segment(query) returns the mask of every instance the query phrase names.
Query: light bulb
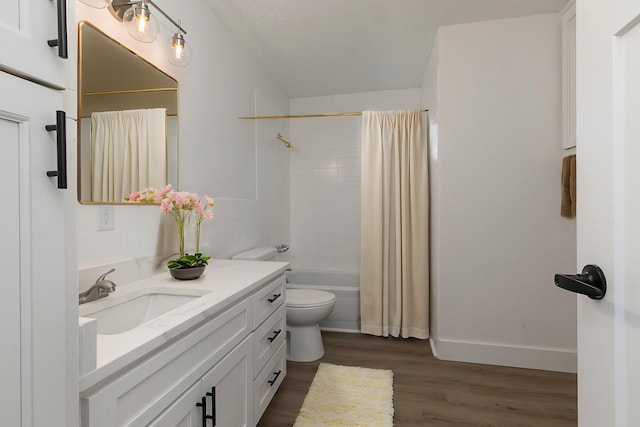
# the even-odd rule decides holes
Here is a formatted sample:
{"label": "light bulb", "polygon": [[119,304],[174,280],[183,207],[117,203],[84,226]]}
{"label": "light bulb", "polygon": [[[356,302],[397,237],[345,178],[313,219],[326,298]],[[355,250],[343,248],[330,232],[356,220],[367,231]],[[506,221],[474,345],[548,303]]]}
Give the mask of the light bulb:
{"label": "light bulb", "polygon": [[157,19],[152,15],[146,2],[142,1],[141,3],[135,4],[124,13],[123,18],[123,22],[126,26],[131,37],[142,42],[149,43],[155,41],[159,34],[159,25]]}
{"label": "light bulb", "polygon": [[189,65],[192,59],[192,50],[190,46],[186,41],[182,33],[178,32],[173,35],[170,40],[169,47],[168,56],[168,60],[172,65],[179,66],[183,67]]}
{"label": "light bulb", "polygon": [[82,3],[87,5],[91,7],[101,9],[107,7],[110,3],[111,5],[111,0],[80,0],[81,2]]}

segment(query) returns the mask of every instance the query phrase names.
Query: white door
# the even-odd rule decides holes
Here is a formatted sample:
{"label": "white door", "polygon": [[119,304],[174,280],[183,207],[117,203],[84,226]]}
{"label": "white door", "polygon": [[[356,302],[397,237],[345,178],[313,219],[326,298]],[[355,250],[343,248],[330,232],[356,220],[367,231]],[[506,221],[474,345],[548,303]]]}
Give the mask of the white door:
{"label": "white door", "polygon": [[640,426],[640,248],[640,0],[577,0],[577,117],[578,205],[577,221],[578,237],[578,262],[581,269],[584,264],[599,264],[606,276],[608,289],[605,298],[599,301],[578,296],[578,401],[579,423],[580,427]]}
{"label": "white door", "polygon": [[47,41],[58,39],[58,11],[64,12],[66,2],[75,0],[0,0],[0,60],[0,68],[15,73],[28,76],[59,88],[63,88],[65,81],[64,66],[60,66],[66,61],[59,57],[58,47],[50,47]]}
{"label": "white door", "polygon": [[46,172],[57,168],[55,132],[47,132],[44,126],[56,123],[56,111],[62,107],[62,93],[4,73],[0,72],[0,167],[3,201],[0,211],[1,236],[0,255],[0,365],[0,425],[16,427],[45,426],[65,426],[66,337],[65,332],[66,294],[64,278],[65,268],[64,216],[63,191],[57,188],[57,179],[48,177]]}

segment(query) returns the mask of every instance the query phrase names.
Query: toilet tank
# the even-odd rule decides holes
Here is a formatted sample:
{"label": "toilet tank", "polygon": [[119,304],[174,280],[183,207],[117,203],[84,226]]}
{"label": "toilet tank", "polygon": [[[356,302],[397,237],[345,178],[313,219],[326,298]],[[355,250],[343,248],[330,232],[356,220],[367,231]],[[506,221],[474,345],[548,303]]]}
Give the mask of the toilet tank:
{"label": "toilet tank", "polygon": [[240,260],[263,261],[274,261],[277,254],[277,250],[273,247],[259,247],[255,248],[242,252],[232,257],[233,260]]}

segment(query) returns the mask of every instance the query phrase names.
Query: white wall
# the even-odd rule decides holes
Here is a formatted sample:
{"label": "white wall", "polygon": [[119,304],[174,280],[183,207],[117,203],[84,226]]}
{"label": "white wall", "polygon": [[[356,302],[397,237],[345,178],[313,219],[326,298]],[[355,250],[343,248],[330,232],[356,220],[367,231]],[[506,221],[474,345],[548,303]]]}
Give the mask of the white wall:
{"label": "white wall", "polygon": [[[292,119],[290,123],[290,141],[294,147],[291,151],[291,249],[287,254],[294,268],[301,269],[359,272],[360,252],[360,168],[361,116],[349,117],[339,117]],[[291,114],[335,113],[368,110],[387,110],[420,108],[420,89],[382,91],[330,96],[293,99],[290,104]]]}
{"label": "white wall", "polygon": [[[181,19],[195,55],[190,67],[180,68],[169,65],[164,55],[164,44],[175,30],[160,16],[162,32],[158,40],[151,44],[140,43],[132,39],[106,9],[99,10],[77,3],[77,20],[89,20],[113,38],[140,54],[179,81],[179,189],[211,195],[216,201],[214,219],[203,224],[201,251],[216,257],[225,258],[255,245],[272,245],[289,240],[289,153],[275,138],[279,131],[288,138],[288,121],[271,121],[239,120],[239,116],[259,114],[288,114],[289,100],[235,40],[204,2],[199,0],[174,1],[158,0],[158,4],[172,17]],[[96,231],[96,206],[78,204],[78,249],[80,269],[138,259],[132,268],[143,275],[151,272],[159,261],[177,251],[175,227],[170,218],[161,218],[159,206],[115,206],[115,229],[111,231]],[[80,277],[80,288],[88,286],[87,277]],[[113,280],[120,280],[116,271]]]}
{"label": "white wall", "polygon": [[436,166],[432,171],[432,252],[433,343],[439,357],[444,359],[567,371],[576,370],[576,296],[554,287],[553,273],[574,270],[576,263],[575,221],[560,217],[561,125],[561,30],[559,16],[554,14],[446,27],[439,29],[436,55],[432,55],[425,79],[423,101],[436,113],[430,129],[437,133],[431,155]]}

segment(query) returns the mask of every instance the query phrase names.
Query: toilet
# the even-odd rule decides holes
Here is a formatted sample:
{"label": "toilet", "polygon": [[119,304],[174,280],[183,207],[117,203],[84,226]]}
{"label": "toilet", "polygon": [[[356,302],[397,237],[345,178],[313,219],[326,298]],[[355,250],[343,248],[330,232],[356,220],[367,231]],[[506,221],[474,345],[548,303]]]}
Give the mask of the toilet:
{"label": "toilet", "polygon": [[[286,307],[287,351],[287,359],[296,362],[308,362],[320,359],[325,354],[319,324],[331,314],[335,304],[335,294],[326,291],[309,289],[286,289],[286,296],[285,301]],[[248,251],[232,256],[233,260],[274,261],[277,253],[276,248],[254,248]]]}
{"label": "toilet", "polygon": [[286,289],[286,315],[288,346],[287,360],[299,362],[308,362],[320,359],[324,354],[324,349],[319,324],[331,314],[335,304],[335,294],[326,291],[309,289]]}

